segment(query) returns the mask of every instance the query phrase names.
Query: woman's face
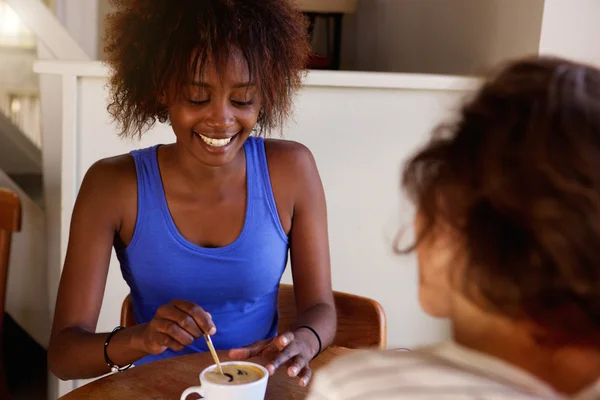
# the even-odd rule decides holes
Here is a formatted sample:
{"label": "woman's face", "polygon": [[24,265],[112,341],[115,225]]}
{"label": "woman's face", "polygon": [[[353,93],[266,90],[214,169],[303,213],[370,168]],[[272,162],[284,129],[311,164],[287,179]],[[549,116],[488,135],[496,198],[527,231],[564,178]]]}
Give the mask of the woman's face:
{"label": "woman's face", "polygon": [[193,79],[183,88],[183,92],[169,97],[168,110],[171,124],[177,139],[177,143],[196,159],[204,164],[211,166],[219,166],[227,164],[233,160],[256,125],[261,107],[258,89],[255,82],[251,81],[247,63],[238,51],[232,51],[224,70],[219,72],[213,62],[208,63],[203,74]]}

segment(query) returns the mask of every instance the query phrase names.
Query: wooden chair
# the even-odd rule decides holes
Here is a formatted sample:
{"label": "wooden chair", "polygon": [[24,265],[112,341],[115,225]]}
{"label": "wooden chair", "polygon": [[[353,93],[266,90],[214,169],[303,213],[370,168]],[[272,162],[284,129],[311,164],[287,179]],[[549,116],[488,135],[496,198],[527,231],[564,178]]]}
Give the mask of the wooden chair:
{"label": "wooden chair", "polygon": [[[385,311],[379,303],[371,299],[340,292],[334,292],[338,321],[337,333],[332,345],[341,347],[354,348],[374,348],[385,349],[387,341],[387,332]],[[279,294],[278,304],[279,312],[279,334],[291,329],[296,317],[296,309],[293,285],[281,284]],[[121,315],[121,325],[126,327],[135,325],[136,321],[133,312],[130,296],[127,296],[122,306]]]}
{"label": "wooden chair", "polygon": [[[355,349],[360,348],[374,348],[385,349],[387,341],[387,332],[385,311],[379,303],[371,299],[341,292],[334,292],[334,299],[337,311],[338,325],[335,339],[331,345]],[[293,285],[281,284],[279,294],[278,304],[279,312],[279,334],[288,331],[292,328],[296,318],[296,308]]]}
{"label": "wooden chair", "polygon": [[2,345],[3,319],[5,308],[7,281],[11,242],[11,237],[13,232],[20,231],[21,225],[21,205],[19,197],[13,192],[7,189],[0,188],[0,399],[9,399],[2,353]]}

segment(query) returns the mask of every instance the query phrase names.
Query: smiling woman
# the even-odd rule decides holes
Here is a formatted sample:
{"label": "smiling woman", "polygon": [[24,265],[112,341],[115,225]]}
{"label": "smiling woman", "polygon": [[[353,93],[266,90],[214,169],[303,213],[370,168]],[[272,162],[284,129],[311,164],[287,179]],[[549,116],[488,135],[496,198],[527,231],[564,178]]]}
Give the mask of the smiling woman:
{"label": "smiling woman", "polygon": [[[179,142],[188,144],[187,148],[195,158],[202,159],[210,165],[218,165],[231,162],[245,141],[257,125],[262,109],[263,98],[260,94],[259,87],[251,82],[256,82],[257,78],[251,76],[248,62],[238,48],[234,46],[224,58],[224,64],[220,66],[214,61],[204,67],[198,66],[191,71],[196,71],[191,82],[183,80],[181,90],[171,90],[165,95],[169,119]],[[291,100],[287,97],[284,101]]]}
{"label": "smiling woman", "polygon": [[[122,0],[114,1],[116,12],[108,17],[106,44],[107,61],[111,70],[109,111],[119,125],[122,137],[142,136],[156,121],[169,121],[176,141],[96,162],[86,174],[73,213],[69,243],[57,303],[49,359],[53,372],[62,379],[86,378],[176,355],[207,351],[202,335],[209,333],[217,350],[231,350],[230,357],[237,360],[262,355],[270,374],[285,363],[289,375],[298,376],[300,385],[306,385],[312,375],[308,362],[333,339],[337,327],[331,285],[325,197],[315,161],[308,149],[295,142],[261,138],[280,128],[291,111],[293,96],[300,86],[309,49],[304,18],[292,0]],[[125,280],[130,287],[133,309],[138,325],[126,328],[118,327],[110,334],[95,332],[104,292],[112,246],[116,251]],[[277,337],[277,299],[279,283],[290,254],[299,316],[292,330]]]}
{"label": "smiling woman", "polygon": [[[114,99],[108,109],[122,125],[124,135],[140,134],[157,120],[168,121],[168,113],[160,95],[170,91],[179,92],[193,80],[201,76],[209,64],[214,64],[221,72],[230,58],[231,49],[236,49],[247,65],[249,77],[256,85],[263,104],[257,128],[266,133],[281,125],[291,110],[292,96],[299,86],[310,49],[306,33],[307,23],[301,12],[287,3],[275,0],[250,2],[202,1],[183,1],[181,6],[173,10],[171,1],[159,0],[152,4],[145,0],[114,1],[119,10],[107,18],[106,50],[108,63],[113,69],[111,84]],[[151,68],[139,68],[146,64]]]}

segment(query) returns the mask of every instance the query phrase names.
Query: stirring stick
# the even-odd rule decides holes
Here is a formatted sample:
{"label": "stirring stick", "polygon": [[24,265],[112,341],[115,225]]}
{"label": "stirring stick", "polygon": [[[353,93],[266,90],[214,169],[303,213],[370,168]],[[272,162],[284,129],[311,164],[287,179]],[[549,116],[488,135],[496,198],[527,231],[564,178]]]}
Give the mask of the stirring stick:
{"label": "stirring stick", "polygon": [[220,362],[210,337],[208,334],[204,334],[204,337],[206,341],[212,356],[221,374],[224,375]]}

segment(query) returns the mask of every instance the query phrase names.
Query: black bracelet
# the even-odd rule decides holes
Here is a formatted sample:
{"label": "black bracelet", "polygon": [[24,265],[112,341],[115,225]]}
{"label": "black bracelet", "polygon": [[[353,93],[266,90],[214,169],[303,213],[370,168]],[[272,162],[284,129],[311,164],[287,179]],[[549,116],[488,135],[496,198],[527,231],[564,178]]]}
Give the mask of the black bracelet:
{"label": "black bracelet", "polygon": [[305,325],[295,328],[298,330],[304,328],[309,330],[315,335],[317,339],[319,344],[319,348],[317,354],[312,358],[314,359],[315,358],[321,353],[322,349],[322,342],[320,337],[316,330],[309,326]]}
{"label": "black bracelet", "polygon": [[110,368],[112,373],[113,372],[121,372],[126,370],[130,368],[133,364],[130,364],[126,366],[122,367],[120,367],[113,363],[110,359],[107,352],[107,348],[113,336],[119,331],[125,329],[123,326],[117,326],[108,336],[104,344],[104,357],[105,361]]}

